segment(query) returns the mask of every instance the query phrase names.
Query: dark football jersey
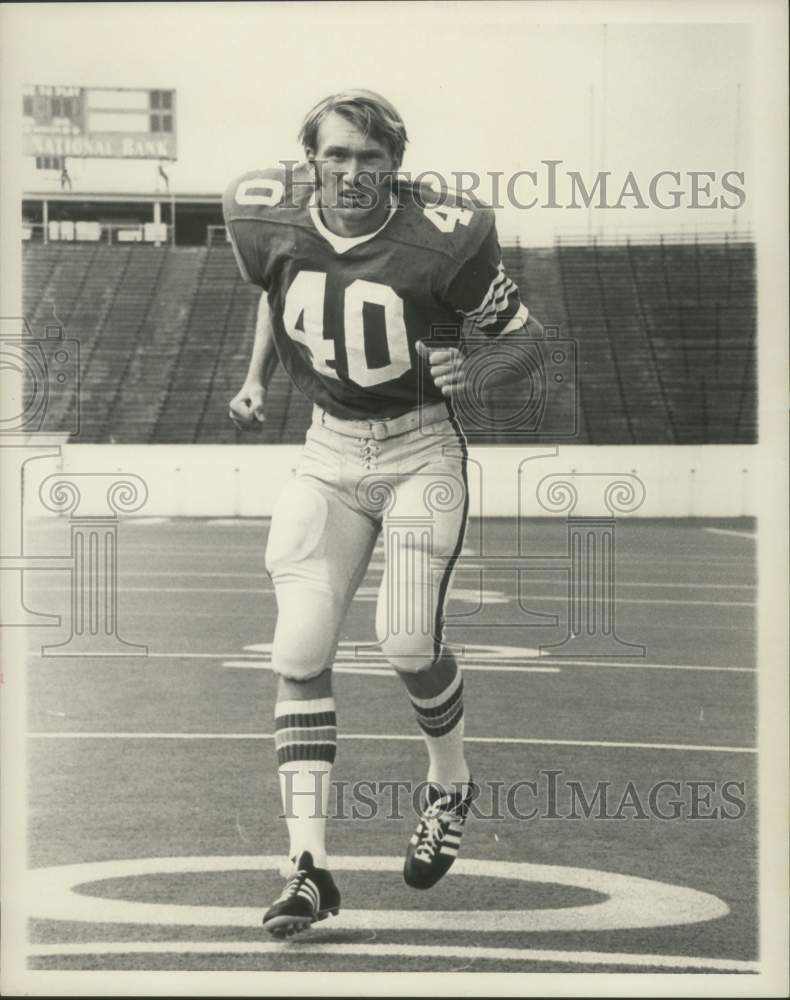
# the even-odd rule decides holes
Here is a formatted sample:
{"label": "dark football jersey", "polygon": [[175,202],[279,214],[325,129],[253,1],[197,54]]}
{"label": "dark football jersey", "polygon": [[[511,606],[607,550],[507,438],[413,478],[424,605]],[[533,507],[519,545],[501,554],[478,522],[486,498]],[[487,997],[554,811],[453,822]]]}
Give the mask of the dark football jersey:
{"label": "dark football jersey", "polygon": [[492,336],[520,327],[528,317],[516,287],[503,270],[492,211],[455,195],[438,203],[436,192],[404,183],[394,185],[391,215],[377,233],[351,238],[340,237],[326,229],[316,203],[312,170],[305,163],[295,168],[251,171],[232,183],[223,197],[224,217],[243,278],[266,290],[273,319],[275,343],[280,361],[299,390],[335,417],[354,419],[395,417],[421,404],[443,401],[415,347],[417,341],[456,343],[464,320]]}

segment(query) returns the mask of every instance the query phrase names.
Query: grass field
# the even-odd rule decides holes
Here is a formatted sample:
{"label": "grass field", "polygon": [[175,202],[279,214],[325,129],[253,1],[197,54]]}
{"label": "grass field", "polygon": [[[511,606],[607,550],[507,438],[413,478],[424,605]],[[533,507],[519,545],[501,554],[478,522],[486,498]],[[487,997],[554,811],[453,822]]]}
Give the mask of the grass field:
{"label": "grass field", "polygon": [[[289,943],[271,942],[260,929],[260,916],[282,884],[277,866],[287,847],[277,790],[272,739],[275,683],[268,657],[275,615],[274,595],[263,565],[267,521],[124,520],[119,529],[119,632],[126,641],[148,645],[148,656],[105,658],[41,656],[39,647],[68,637],[69,575],[27,572],[29,607],[63,616],[62,627],[35,630],[29,670],[29,860],[38,908],[28,930],[30,969],[449,971],[756,971],[757,956],[755,565],[752,521],[624,521],[617,526],[617,630],[622,641],[646,646],[646,656],[556,658],[534,652],[564,637],[567,580],[562,572],[486,567],[479,556],[514,553],[516,522],[496,519],[472,525],[456,578],[447,638],[464,649],[468,758],[483,793],[455,868],[433,892],[416,894],[401,882],[401,858],[415,820],[406,796],[395,819],[389,797],[372,818],[334,818],[328,844],[344,905],[339,915]],[[377,553],[349,616],[335,670],[340,742],[335,777],[347,791],[358,781],[421,781],[427,757],[404,691],[371,650],[375,588],[383,567]],[[588,794],[608,781],[608,818],[573,816],[568,790],[573,781]],[[564,552],[564,522],[543,520],[525,525],[531,552]],[[38,523],[30,554],[68,551],[68,522],[55,519]],[[516,803],[523,813],[538,805],[537,817],[490,816],[492,799],[526,779],[538,784],[533,800],[524,786]],[[662,820],[649,805],[651,789],[666,780],[658,801],[665,814],[673,797],[683,801],[679,818]],[[722,816],[724,783],[743,805]],[[559,799],[550,807],[547,772],[558,772]],[[559,618],[537,627],[523,609]]]}

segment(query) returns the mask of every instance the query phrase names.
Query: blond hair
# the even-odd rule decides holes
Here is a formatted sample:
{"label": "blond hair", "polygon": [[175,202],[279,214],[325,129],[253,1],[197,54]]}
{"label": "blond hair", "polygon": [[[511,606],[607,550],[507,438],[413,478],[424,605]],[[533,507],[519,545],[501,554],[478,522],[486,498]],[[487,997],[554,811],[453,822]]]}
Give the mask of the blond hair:
{"label": "blond hair", "polygon": [[372,91],[359,89],[344,91],[325,98],[313,107],[306,116],[301,126],[298,138],[305,149],[316,150],[320,124],[329,113],[334,112],[342,116],[363,134],[385,145],[390,151],[397,165],[401,163],[408,138],[403,121],[394,106],[382,96]]}

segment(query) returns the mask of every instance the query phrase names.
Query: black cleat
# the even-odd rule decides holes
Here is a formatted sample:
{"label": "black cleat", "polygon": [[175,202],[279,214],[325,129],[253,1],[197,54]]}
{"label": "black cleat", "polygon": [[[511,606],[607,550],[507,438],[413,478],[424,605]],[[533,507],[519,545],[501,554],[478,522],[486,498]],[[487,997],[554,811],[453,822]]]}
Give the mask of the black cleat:
{"label": "black cleat", "polygon": [[307,929],[315,922],[339,913],[341,897],[330,871],[315,867],[311,853],[305,850],[296,860],[296,871],[289,878],[282,893],[263,916],[263,928],[276,938],[283,939]]}
{"label": "black cleat", "polygon": [[456,793],[446,793],[434,786],[429,786],[427,793],[427,803],[415,832],[412,836],[407,849],[404,867],[404,880],[409,886],[419,889],[430,889],[446,874],[457,856],[463,831],[474,789],[470,779],[466,794]]}

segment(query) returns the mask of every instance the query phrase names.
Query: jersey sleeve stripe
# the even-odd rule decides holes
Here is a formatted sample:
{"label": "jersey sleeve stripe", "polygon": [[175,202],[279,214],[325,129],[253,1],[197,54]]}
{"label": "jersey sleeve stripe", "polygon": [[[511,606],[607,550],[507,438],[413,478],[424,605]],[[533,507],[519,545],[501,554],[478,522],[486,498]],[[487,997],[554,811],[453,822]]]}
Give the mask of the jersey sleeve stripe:
{"label": "jersey sleeve stripe", "polygon": [[495,336],[518,329],[526,322],[528,315],[527,308],[520,302],[517,291],[510,299],[506,309],[502,309],[499,315],[489,321],[484,325],[476,324],[476,328],[480,330],[487,336]]}
{"label": "jersey sleeve stripe", "polygon": [[514,316],[500,332],[502,335],[510,333],[522,328],[526,324],[529,317],[529,312],[526,306],[522,303]]}
{"label": "jersey sleeve stripe", "polygon": [[491,283],[483,300],[477,308],[463,313],[467,318],[474,319],[485,311],[498,290],[504,282],[508,280],[501,262],[498,266],[497,273]]}
{"label": "jersey sleeve stripe", "polygon": [[514,293],[518,296],[518,290],[516,286],[510,279],[506,279],[505,283],[498,291],[495,298],[486,310],[481,314],[475,318],[475,323],[482,326],[496,318],[502,310],[507,304],[508,300]]}

